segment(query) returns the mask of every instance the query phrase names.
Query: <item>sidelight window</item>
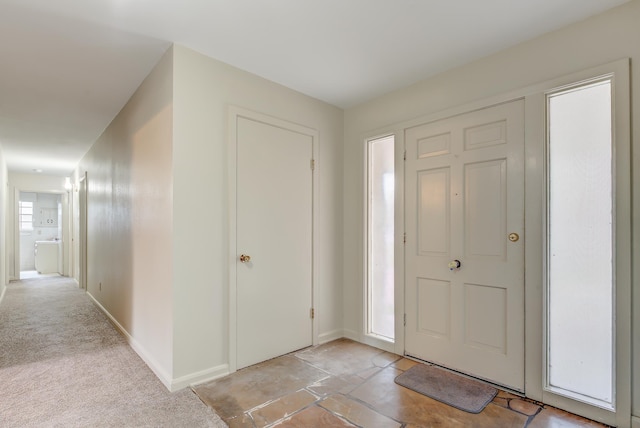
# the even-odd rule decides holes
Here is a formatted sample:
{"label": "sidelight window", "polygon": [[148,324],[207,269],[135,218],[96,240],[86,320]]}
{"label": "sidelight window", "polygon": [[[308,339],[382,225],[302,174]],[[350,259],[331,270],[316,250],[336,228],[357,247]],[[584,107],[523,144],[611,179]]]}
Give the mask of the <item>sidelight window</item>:
{"label": "sidelight window", "polygon": [[547,94],[548,146],[547,278],[547,363],[546,388],[555,393],[612,410],[614,406],[614,313],[615,277],[614,230],[615,226],[614,179],[611,80],[606,79]]}
{"label": "sidelight window", "polygon": [[394,340],[394,189],[395,185],[394,174],[394,150],[395,144],[394,135],[371,140],[367,142],[367,252],[367,333],[389,340]]}

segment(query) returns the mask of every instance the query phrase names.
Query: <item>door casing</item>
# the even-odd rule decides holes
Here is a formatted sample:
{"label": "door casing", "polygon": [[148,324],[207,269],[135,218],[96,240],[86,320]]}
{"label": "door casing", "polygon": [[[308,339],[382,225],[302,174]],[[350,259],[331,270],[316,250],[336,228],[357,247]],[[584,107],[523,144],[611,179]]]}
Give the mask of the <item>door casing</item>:
{"label": "door casing", "polygon": [[237,171],[237,124],[238,118],[245,118],[300,133],[312,138],[313,165],[312,184],[313,189],[312,204],[312,304],[315,314],[312,320],[312,345],[318,345],[318,313],[316,309],[316,291],[319,280],[318,264],[319,244],[317,237],[319,197],[318,186],[319,165],[318,158],[318,132],[314,129],[278,118],[255,112],[235,106],[230,106],[228,110],[228,142],[227,146],[228,154],[229,230],[229,248],[227,264],[229,275],[229,373],[237,371],[237,279],[236,270],[237,246],[236,237],[237,223],[236,219],[237,187],[236,175]]}
{"label": "door casing", "polygon": [[[404,150],[404,129],[471,111],[521,98],[525,99],[525,233],[525,396],[538,401],[545,402],[592,419],[623,427],[631,424],[631,244],[630,135],[630,107],[629,58],[619,60],[484,99],[374,130],[361,136],[363,142],[385,134],[394,134],[396,143],[396,182],[395,307],[395,343],[384,348],[392,349],[398,354],[404,354],[405,277],[404,272],[405,261],[403,240],[404,228],[404,164],[402,157]],[[545,92],[610,74],[614,74],[614,108],[616,115],[614,130],[616,145],[615,152],[618,160],[616,183],[618,219],[617,253],[620,257],[616,268],[618,285],[616,296],[616,390],[617,412],[604,419],[601,409],[561,397],[552,398],[548,392],[543,391],[543,297],[544,265],[543,260],[545,200]],[[369,344],[375,345],[375,341],[367,340]]]}
{"label": "door casing", "polygon": [[88,190],[87,171],[79,178],[78,193],[78,199],[79,215],[78,219],[79,223],[79,241],[78,245],[79,259],[79,269],[78,276],[80,288],[87,290],[87,254],[87,239],[88,205]]}

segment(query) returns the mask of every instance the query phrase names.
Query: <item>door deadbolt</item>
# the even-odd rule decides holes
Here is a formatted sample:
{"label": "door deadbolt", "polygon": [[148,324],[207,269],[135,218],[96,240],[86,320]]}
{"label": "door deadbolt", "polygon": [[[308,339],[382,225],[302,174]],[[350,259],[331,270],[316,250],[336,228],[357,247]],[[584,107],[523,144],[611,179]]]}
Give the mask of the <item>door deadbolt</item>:
{"label": "door deadbolt", "polygon": [[517,242],[519,239],[519,235],[516,233],[511,233],[508,235],[508,239],[512,242]]}
{"label": "door deadbolt", "polygon": [[251,261],[251,257],[249,255],[241,254],[239,258],[242,263],[247,263]]}

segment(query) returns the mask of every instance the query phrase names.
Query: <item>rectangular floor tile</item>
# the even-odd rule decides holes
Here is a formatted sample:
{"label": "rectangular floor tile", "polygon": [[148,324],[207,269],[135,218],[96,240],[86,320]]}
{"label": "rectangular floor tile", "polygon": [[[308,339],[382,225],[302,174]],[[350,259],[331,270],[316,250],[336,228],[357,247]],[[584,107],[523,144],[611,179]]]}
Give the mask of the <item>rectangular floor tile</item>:
{"label": "rectangular floor tile", "polygon": [[316,401],[316,397],[305,390],[301,390],[282,397],[270,403],[251,412],[251,415],[257,428],[262,428],[279,420],[283,419],[313,403]]}
{"label": "rectangular floor tile", "polygon": [[223,378],[196,386],[194,390],[201,400],[210,406],[225,420],[230,419],[258,406],[304,388],[308,385],[327,377],[327,373],[312,366],[291,355],[287,355],[243,369]]}
{"label": "rectangular floor tile", "polygon": [[319,403],[319,405],[335,414],[339,415],[358,426],[366,427],[387,428],[400,428],[401,424],[368,408],[360,403],[341,395],[332,395]]}
{"label": "rectangular floor tile", "polygon": [[273,427],[284,428],[308,428],[331,427],[337,428],[346,427],[355,427],[351,424],[338,417],[325,409],[316,406],[312,406],[296,414],[289,419],[275,425]]}

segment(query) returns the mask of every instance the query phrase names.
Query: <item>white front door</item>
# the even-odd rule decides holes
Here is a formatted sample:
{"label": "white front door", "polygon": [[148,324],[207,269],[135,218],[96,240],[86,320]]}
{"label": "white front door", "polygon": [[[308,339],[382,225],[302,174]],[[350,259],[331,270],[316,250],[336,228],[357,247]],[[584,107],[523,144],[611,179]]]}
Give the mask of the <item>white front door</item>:
{"label": "white front door", "polygon": [[524,101],[518,100],[406,129],[405,134],[406,162],[405,168],[406,214],[406,327],[405,354],[522,391],[524,385]]}
{"label": "white front door", "polygon": [[310,314],[312,303],[312,204],[313,186],[311,160],[313,156],[313,137],[285,127],[237,115],[236,125],[236,253],[235,258],[237,305],[237,369],[241,368],[312,345],[312,320]]}

